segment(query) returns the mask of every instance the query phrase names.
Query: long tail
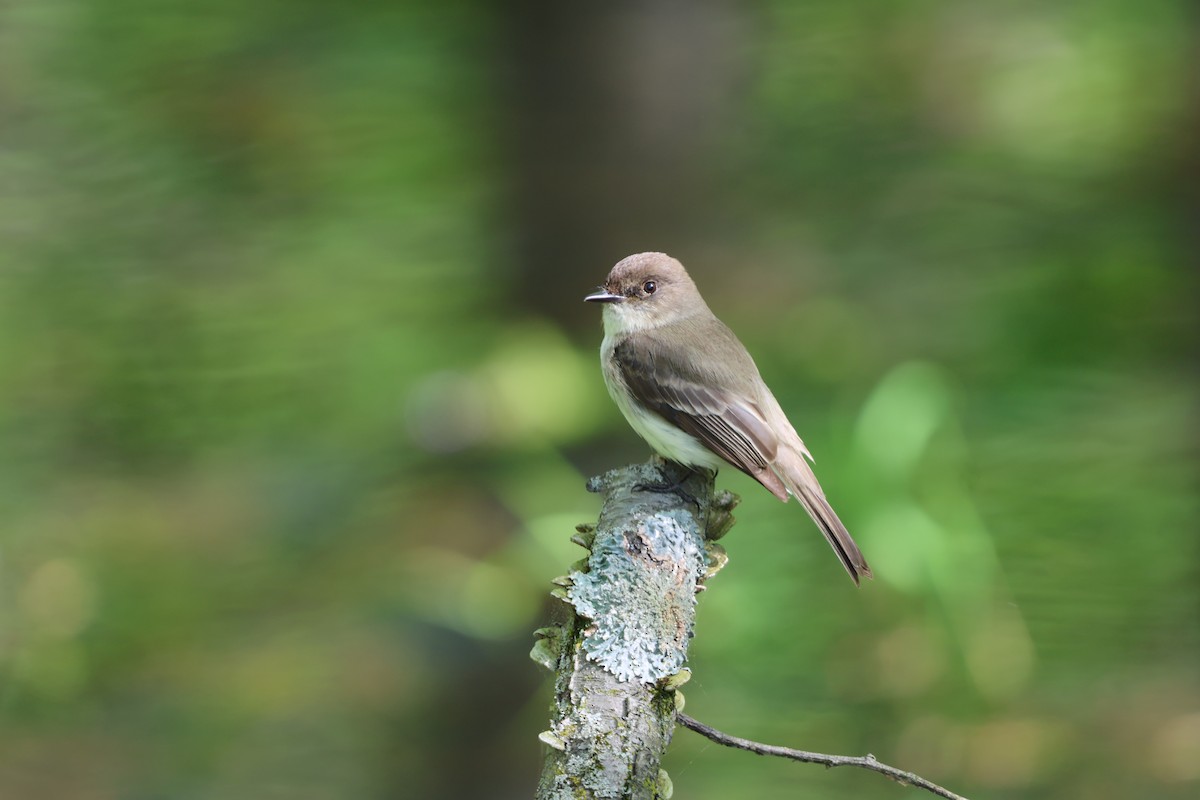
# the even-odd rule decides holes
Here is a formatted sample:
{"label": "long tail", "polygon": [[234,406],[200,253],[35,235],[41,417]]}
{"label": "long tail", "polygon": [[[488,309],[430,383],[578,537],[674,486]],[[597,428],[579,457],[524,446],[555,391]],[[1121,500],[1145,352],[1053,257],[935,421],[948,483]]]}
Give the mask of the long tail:
{"label": "long tail", "polygon": [[813,471],[800,453],[781,451],[774,465],[775,469],[791,494],[797,498],[820,529],[855,584],[859,585],[862,578],[872,578],[873,574],[859,548],[827,500]]}

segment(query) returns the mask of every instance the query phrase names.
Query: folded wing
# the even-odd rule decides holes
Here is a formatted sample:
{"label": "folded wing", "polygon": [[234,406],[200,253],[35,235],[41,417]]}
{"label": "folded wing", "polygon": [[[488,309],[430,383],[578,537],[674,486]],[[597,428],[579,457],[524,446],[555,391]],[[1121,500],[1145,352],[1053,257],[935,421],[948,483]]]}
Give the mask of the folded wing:
{"label": "folded wing", "polygon": [[696,367],[657,347],[653,356],[632,337],[614,349],[613,356],[630,391],[643,405],[697,439],[732,465],[757,480],[781,500],[787,502],[788,490],[770,467],[778,451],[778,441],[755,402],[698,375]]}

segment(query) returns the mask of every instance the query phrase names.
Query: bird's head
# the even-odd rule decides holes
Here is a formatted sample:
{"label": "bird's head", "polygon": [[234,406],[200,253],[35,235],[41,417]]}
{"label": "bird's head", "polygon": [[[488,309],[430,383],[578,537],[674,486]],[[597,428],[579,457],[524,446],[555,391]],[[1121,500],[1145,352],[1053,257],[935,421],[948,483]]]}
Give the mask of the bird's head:
{"label": "bird's head", "polygon": [[710,313],[691,278],[679,261],[663,253],[648,252],[632,255],[620,261],[613,267],[602,286],[595,292],[585,297],[585,301],[605,304],[605,327],[608,332],[628,333],[661,326],[696,313]]}

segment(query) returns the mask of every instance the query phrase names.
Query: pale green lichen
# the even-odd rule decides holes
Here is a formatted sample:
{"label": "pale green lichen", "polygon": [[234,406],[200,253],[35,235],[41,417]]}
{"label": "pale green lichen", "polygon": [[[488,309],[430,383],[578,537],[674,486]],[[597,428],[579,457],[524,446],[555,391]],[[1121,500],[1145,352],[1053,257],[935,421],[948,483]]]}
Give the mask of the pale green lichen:
{"label": "pale green lichen", "polygon": [[670,691],[674,690],[688,682],[692,676],[690,668],[684,667],[674,674],[659,682],[659,685],[665,690]]}
{"label": "pale green lichen", "polygon": [[558,736],[549,730],[539,733],[538,738],[547,745],[557,750],[562,751],[566,751],[566,743]]}
{"label": "pale green lichen", "polygon": [[528,656],[536,663],[539,664],[549,671],[554,672],[557,666],[560,651],[558,641],[550,638],[537,639]]}
{"label": "pale green lichen", "polygon": [[701,541],[689,514],[678,509],[654,513],[622,536],[607,536],[596,541],[587,573],[572,572],[573,585],[568,592],[569,600],[579,613],[593,620],[594,631],[582,643],[587,656],[623,681],[634,679],[649,683],[677,673],[685,661],[687,641],[691,634],[695,588],[706,561]]}
{"label": "pale green lichen", "polygon": [[735,520],[732,514],[733,509],[740,503],[740,496],[727,491],[720,491],[709,506],[705,521],[705,528],[704,535],[706,539],[714,541],[720,539],[733,527]]}
{"label": "pale green lichen", "polygon": [[729,556],[723,547],[715,541],[709,541],[705,543],[706,559],[706,565],[703,579],[706,580],[716,575],[719,571],[725,567],[729,560]]}
{"label": "pale green lichen", "polygon": [[666,770],[660,769],[657,778],[657,796],[663,800],[670,800],[673,795],[673,782]]}

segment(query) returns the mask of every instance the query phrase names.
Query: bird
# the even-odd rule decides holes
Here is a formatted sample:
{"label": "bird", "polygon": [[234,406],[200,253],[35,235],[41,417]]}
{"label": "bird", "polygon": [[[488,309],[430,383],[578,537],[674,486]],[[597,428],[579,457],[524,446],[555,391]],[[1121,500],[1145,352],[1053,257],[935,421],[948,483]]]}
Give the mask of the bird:
{"label": "bird", "polygon": [[754,360],[735,334],[713,314],[681,262],[664,253],[646,252],[628,256],[613,266],[602,286],[583,300],[603,305],[604,335],[600,351],[603,376],[609,393],[629,424],[661,457],[689,468],[715,472],[726,463],[749,475],[783,502],[795,496],[825,537],[856,586],[873,575],[861,551],[830,504],[810,465],[812,456],[760,374]]}

